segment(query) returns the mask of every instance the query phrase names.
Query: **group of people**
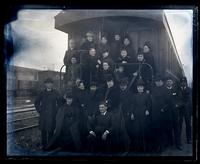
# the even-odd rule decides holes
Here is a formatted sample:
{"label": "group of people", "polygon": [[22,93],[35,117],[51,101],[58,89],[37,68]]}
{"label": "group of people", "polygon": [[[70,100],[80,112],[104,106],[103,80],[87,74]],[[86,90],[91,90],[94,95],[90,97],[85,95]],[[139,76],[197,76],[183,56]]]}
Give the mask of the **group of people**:
{"label": "group of people", "polygon": [[[145,43],[143,48],[140,48],[136,57],[130,47],[126,47],[126,42],[130,42],[130,38],[124,38],[123,42],[120,41],[118,46],[117,41],[120,40],[120,35],[116,34],[114,38],[117,43],[112,43],[108,46],[106,35],[102,35],[101,43],[97,48],[93,38],[93,33],[89,31],[86,35],[86,40],[81,46],[81,50],[76,51],[74,39],[69,40],[69,48],[65,55],[64,62],[66,65],[65,88],[61,94],[53,88],[53,81],[50,77],[45,80],[45,89],[36,97],[35,106],[40,115],[40,125],[43,149],[46,150],[51,150],[59,147],[68,151],[97,153],[95,152],[108,153],[137,152],[161,152],[170,147],[175,146],[177,149],[182,150],[182,145],[181,140],[183,119],[185,119],[186,129],[186,139],[188,144],[191,144],[191,129],[192,103],[191,90],[188,86],[186,77],[182,77],[178,83],[175,83],[174,79],[169,76],[165,77],[158,75],[153,78],[149,76],[149,68],[153,70],[155,68],[149,43]],[[136,70],[133,65],[127,69],[126,64],[135,62],[139,62]],[[144,62],[148,68],[142,71]],[[119,63],[116,69],[113,63]]]}
{"label": "group of people", "polygon": [[127,77],[129,82],[135,76],[139,77],[141,76],[145,82],[150,83],[153,75],[155,71],[154,57],[152,53],[152,47],[150,42],[146,41],[143,46],[138,48],[138,52],[136,54],[133,47],[130,36],[127,34],[122,37],[119,33],[115,33],[112,37],[105,33],[103,33],[100,40],[98,44],[94,41],[94,34],[90,31],[86,33],[85,43],[78,47],[76,42],[74,38],[69,39],[69,45],[68,49],[65,54],[64,61],[66,68],[66,73],[64,79],[65,85],[75,85],[77,79],[81,79],[85,84],[88,90],[90,83],[94,81],[98,82],[101,86],[105,87],[105,84],[107,76],[112,75],[117,81],[119,84],[120,79]]}

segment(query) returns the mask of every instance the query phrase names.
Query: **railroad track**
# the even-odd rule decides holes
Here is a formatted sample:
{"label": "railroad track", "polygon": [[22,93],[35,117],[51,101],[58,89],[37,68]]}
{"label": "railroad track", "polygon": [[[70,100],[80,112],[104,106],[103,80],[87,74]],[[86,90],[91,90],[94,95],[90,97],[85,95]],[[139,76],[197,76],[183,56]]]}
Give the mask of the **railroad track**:
{"label": "railroad track", "polygon": [[38,127],[38,118],[39,116],[33,104],[28,104],[30,105],[25,105],[20,108],[21,107],[9,108],[8,107],[7,114],[7,134],[11,134],[23,131],[37,127]]}

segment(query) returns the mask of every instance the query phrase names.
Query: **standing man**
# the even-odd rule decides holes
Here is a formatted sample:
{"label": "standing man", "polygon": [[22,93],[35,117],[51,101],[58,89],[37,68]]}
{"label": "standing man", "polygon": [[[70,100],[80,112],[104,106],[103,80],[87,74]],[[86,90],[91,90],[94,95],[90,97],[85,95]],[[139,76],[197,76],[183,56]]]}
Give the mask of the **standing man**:
{"label": "standing man", "polygon": [[69,47],[67,51],[66,50],[65,55],[63,61],[63,62],[66,67],[66,69],[64,77],[65,86],[63,87],[66,87],[66,84],[72,79],[69,79],[73,76],[71,76],[72,72],[71,74],[72,70],[71,72],[73,66],[71,66],[75,63],[73,62],[75,58],[76,60],[76,64],[79,64],[79,54],[76,48],[76,44],[74,39],[72,37],[69,41]]}
{"label": "standing man", "polygon": [[77,105],[79,109],[79,127],[81,138],[81,142],[83,143],[82,146],[83,144],[83,149],[85,150],[87,149],[85,149],[87,145],[86,141],[87,143],[87,119],[88,119],[87,117],[88,113],[89,93],[85,86],[85,83],[82,81],[80,81],[78,85],[78,88],[75,89],[75,97]]}
{"label": "standing man", "polygon": [[90,89],[88,97],[88,107],[87,112],[88,120],[92,120],[90,119],[93,118],[95,114],[98,110],[98,107],[99,103],[103,96],[103,92],[101,88],[99,86],[97,82],[93,81],[92,83],[91,81],[90,88]]}
{"label": "standing man", "polygon": [[71,58],[74,57],[78,57],[78,53],[76,49],[76,44],[74,39],[70,39],[69,42],[69,47],[67,51],[66,50],[65,55],[63,61],[66,66],[66,71],[68,67],[69,65],[70,67],[71,62]]}
{"label": "standing man", "polygon": [[166,84],[165,91],[166,95],[165,96],[167,104],[166,104],[167,106],[163,110],[167,111],[165,118],[166,118],[165,122],[166,126],[165,128],[166,132],[168,146],[172,146],[175,143],[176,148],[180,150],[182,150],[180,134],[179,116],[178,103],[179,103],[178,99],[178,95],[177,88],[175,87],[173,79],[171,77],[167,77],[166,80]]}
{"label": "standing man", "polygon": [[187,143],[190,144],[192,143],[191,138],[191,123],[192,107],[192,99],[191,90],[188,86],[186,77],[182,77],[180,80],[180,86],[178,92],[178,97],[180,102],[179,106],[180,114],[180,137],[181,135],[182,129],[183,119],[185,120],[186,128]]}
{"label": "standing man", "polygon": [[85,42],[81,45],[80,60],[81,68],[81,79],[82,79],[84,83],[86,88],[89,89],[90,75],[88,72],[90,72],[89,63],[89,50],[92,48],[97,47],[96,43],[94,41],[94,33],[92,31],[88,31],[86,34],[86,38]]}
{"label": "standing man", "polygon": [[[163,122],[165,115],[165,113],[163,109],[165,108],[165,104],[167,103],[164,98],[165,96],[165,91],[163,79],[161,76],[162,75],[157,75],[154,80],[154,84],[151,95],[152,99],[152,125],[151,123],[152,131],[152,150],[155,152],[161,152],[163,149],[164,130],[163,132],[164,125],[164,122]],[[159,132],[159,137],[157,137],[157,132]],[[165,122],[166,124],[168,123],[166,122]]]}
{"label": "standing man", "polygon": [[132,133],[133,130],[132,129],[133,117],[132,119],[133,111],[132,102],[131,100],[133,96],[132,91],[131,93],[128,89],[128,82],[127,78],[125,78],[120,81],[120,102],[119,107],[121,111],[120,111],[122,114],[121,121],[121,125],[123,133],[122,137],[119,139],[121,139],[123,144],[120,145],[123,145],[126,151],[129,151],[129,149],[133,140],[134,140]]}
{"label": "standing man", "polygon": [[53,89],[53,81],[51,78],[47,78],[44,82],[45,84],[45,88],[36,98],[35,103],[35,107],[40,116],[39,117],[39,129],[41,130],[42,142],[43,149],[44,149],[50,140],[53,134],[55,127],[55,119],[56,115],[59,105],[60,101],[59,94],[56,90]]}
{"label": "standing man", "polygon": [[108,103],[108,107],[112,107],[112,109],[114,109],[118,107],[119,105],[119,92],[120,90],[118,85],[116,84],[112,75],[108,75],[106,81],[106,90],[104,96],[105,101]]}

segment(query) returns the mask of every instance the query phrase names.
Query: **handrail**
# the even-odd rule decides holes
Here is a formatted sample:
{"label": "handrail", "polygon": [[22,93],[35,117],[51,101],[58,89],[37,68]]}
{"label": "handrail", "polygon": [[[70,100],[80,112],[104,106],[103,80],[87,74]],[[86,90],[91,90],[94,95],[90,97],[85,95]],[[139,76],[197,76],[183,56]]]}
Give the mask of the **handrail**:
{"label": "handrail", "polygon": [[151,70],[151,72],[152,76],[151,76],[153,80],[153,75],[154,71],[151,65],[147,63],[114,63],[115,66],[122,65],[122,66],[126,66],[130,65],[130,66],[134,65],[138,65],[142,64],[143,65],[147,65]]}
{"label": "handrail", "polygon": [[62,70],[65,66],[64,64],[60,69],[60,90],[61,92],[62,81],[62,77],[61,79],[62,75]]}
{"label": "handrail", "polygon": [[[151,71],[151,80],[152,78],[151,82],[152,84],[154,71],[151,65],[147,63],[115,63],[113,64],[115,67],[120,65],[125,66],[126,66],[141,65],[139,64],[144,65],[145,65],[149,67]],[[60,70],[60,89],[61,91],[62,82],[61,78],[61,74],[62,70],[65,65],[63,65]],[[84,65],[81,63],[79,63],[79,65]]]}

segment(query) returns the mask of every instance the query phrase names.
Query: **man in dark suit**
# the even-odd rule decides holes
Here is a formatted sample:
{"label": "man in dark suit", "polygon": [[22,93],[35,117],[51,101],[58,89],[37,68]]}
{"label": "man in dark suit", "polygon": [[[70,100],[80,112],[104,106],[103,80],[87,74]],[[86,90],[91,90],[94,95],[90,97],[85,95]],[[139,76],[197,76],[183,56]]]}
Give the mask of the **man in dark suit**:
{"label": "man in dark suit", "polygon": [[113,128],[112,125],[112,119],[111,114],[108,110],[108,106],[107,106],[106,102],[103,101],[99,103],[99,112],[97,113],[96,114],[92,122],[88,122],[88,134],[89,150],[92,152],[100,152],[105,153],[109,152],[111,147],[110,145]]}
{"label": "man in dark suit", "polygon": [[80,60],[81,68],[81,78],[85,84],[85,86],[88,90],[89,89],[90,75],[88,72],[90,71],[89,68],[89,50],[92,48],[97,47],[95,42],[94,41],[94,33],[92,31],[88,31],[86,34],[86,38],[85,42],[81,45]]}
{"label": "man in dark suit", "polygon": [[87,112],[88,110],[87,114],[89,118],[92,118],[95,114],[98,110],[99,112],[98,108],[100,100],[103,98],[103,93],[102,88],[100,88],[98,84],[96,83],[98,82],[93,81],[92,83],[91,81],[90,88],[90,89],[88,97],[88,103]]}
{"label": "man in dark suit", "polygon": [[170,146],[175,145],[177,149],[182,150],[180,134],[180,130],[179,119],[180,115],[179,114],[178,103],[179,103],[178,99],[178,95],[177,88],[175,87],[173,79],[169,76],[167,77],[166,78],[165,96],[164,98],[166,99],[167,105],[164,110],[165,112],[165,133],[167,141],[168,146]]}
{"label": "man in dark suit", "polygon": [[[152,125],[151,123],[152,129],[152,151],[156,152],[160,152],[162,151],[164,147],[163,148],[164,133],[163,128],[164,130],[164,124],[163,120],[165,116],[165,114],[164,109],[167,102],[165,100],[165,91],[163,78],[161,75],[157,75],[154,79],[154,84],[152,90],[151,96],[152,100]],[[159,137],[157,137],[157,132],[159,132]],[[167,124],[167,122],[164,123]]]}
{"label": "man in dark suit", "polygon": [[55,127],[55,117],[59,106],[61,101],[60,100],[60,96],[58,92],[54,89],[53,88],[53,80],[50,78],[48,78],[44,81],[45,85],[45,89],[39,93],[39,94],[36,98],[35,103],[35,107],[37,111],[39,114],[39,128],[41,131],[42,141],[42,145],[44,149],[46,145],[47,145],[53,135],[53,134]]}
{"label": "man in dark suit", "polygon": [[178,89],[178,94],[179,104],[179,108],[178,106],[180,113],[180,137],[181,135],[182,129],[183,119],[185,119],[186,129],[186,131],[187,143],[190,144],[192,143],[191,138],[191,124],[192,106],[192,93],[191,88],[188,87],[187,81],[186,77],[182,77],[180,80],[180,85]]}
{"label": "man in dark suit", "polygon": [[[73,67],[79,67],[76,65],[79,65],[79,59],[80,59],[78,50],[76,48],[76,44],[74,39],[72,38],[70,39],[69,40],[69,45],[68,49],[65,53],[65,55],[63,61],[63,62],[66,67],[66,71],[64,72],[66,72],[64,76],[64,79],[65,85],[70,81],[72,77],[75,73],[72,73],[72,70],[76,69]],[[76,63],[75,65],[74,63],[75,59],[76,60],[75,64]],[[77,72],[77,68],[76,71],[74,72]],[[79,72],[81,71],[79,70],[78,70]],[[72,66],[73,65],[75,66]]]}

